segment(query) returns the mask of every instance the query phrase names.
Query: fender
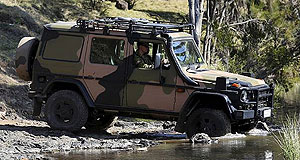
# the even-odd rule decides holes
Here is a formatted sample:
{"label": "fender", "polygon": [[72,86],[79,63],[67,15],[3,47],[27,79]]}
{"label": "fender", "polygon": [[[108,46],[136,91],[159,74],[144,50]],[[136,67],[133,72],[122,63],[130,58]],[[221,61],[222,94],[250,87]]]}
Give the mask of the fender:
{"label": "fender", "polygon": [[199,103],[203,102],[201,101],[200,101],[198,97],[204,97],[206,96],[213,97],[213,100],[215,100],[215,98],[218,98],[222,101],[213,101],[210,103],[207,104],[219,103],[223,104],[215,107],[222,110],[228,115],[228,116],[231,120],[233,118],[232,115],[232,114],[236,109],[233,107],[231,102],[228,96],[220,93],[216,93],[199,91],[194,91],[189,97],[186,101],[181,110],[179,114],[179,119],[178,117],[177,123],[175,127],[175,131],[181,132],[185,132],[186,130],[186,121],[188,117],[194,110],[198,108],[204,107],[206,106],[199,106]]}
{"label": "fender", "polygon": [[62,79],[55,79],[53,80],[49,83],[47,85],[44,89],[42,93],[44,95],[48,93],[53,85],[55,85],[55,83],[63,83],[72,85],[76,85],[83,96],[83,98],[84,98],[86,102],[89,107],[95,107],[95,105],[93,101],[88,92],[84,86],[81,81],[75,79],[69,78],[66,78]]}

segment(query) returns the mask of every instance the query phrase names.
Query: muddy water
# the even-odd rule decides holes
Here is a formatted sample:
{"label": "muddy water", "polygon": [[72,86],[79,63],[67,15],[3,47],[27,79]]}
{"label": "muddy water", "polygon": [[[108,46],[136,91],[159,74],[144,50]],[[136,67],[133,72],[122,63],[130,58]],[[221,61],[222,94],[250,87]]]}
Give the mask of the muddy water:
{"label": "muddy water", "polygon": [[270,136],[247,136],[243,138],[237,138],[221,139],[218,143],[210,144],[199,144],[183,143],[179,141],[176,143],[167,143],[159,145],[155,147],[149,148],[148,151],[141,151],[127,152],[123,151],[117,152],[98,152],[100,151],[71,152],[67,154],[60,154],[52,155],[53,158],[58,159],[70,160],[89,159],[114,160],[128,160],[132,159],[139,160],[154,160],[161,159],[180,160],[187,159],[191,160],[204,159],[224,159],[231,160],[240,159],[265,160],[278,159],[282,159],[280,152],[280,148],[278,147]]}

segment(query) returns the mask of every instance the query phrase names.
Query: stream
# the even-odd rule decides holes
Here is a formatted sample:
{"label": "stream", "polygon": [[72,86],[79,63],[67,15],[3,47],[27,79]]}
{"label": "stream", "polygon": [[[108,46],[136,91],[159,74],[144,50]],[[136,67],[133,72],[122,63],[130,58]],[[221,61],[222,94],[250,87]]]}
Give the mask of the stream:
{"label": "stream", "polygon": [[122,152],[109,152],[101,151],[103,152],[96,151],[72,152],[65,154],[55,154],[50,157],[56,159],[73,160],[86,159],[117,160],[128,160],[132,159],[139,160],[149,160],[162,159],[179,160],[188,159],[192,160],[201,159],[225,159],[229,160],[242,159],[263,160],[282,159],[280,148],[276,144],[271,136],[247,136],[243,138],[235,138],[221,139],[218,143],[210,144],[195,144],[178,142],[166,143],[148,149],[148,151]]}

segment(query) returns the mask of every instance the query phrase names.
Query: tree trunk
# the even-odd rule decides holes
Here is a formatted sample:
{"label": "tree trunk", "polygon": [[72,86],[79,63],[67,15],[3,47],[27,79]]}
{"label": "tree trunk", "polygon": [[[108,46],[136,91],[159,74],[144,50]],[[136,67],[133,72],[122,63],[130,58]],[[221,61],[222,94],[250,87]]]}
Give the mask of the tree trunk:
{"label": "tree trunk", "polygon": [[273,0],[267,0],[267,4],[269,12],[272,13],[273,11],[273,5],[272,7],[273,3]]}
{"label": "tree trunk", "polygon": [[200,45],[200,40],[201,40],[199,36],[199,27],[201,28],[201,26],[199,26],[199,19],[200,15],[199,9],[200,3],[199,5],[199,0],[194,0],[194,5],[195,21],[195,28],[194,37],[195,41],[198,46]]}
{"label": "tree trunk", "polygon": [[194,4],[194,0],[188,0],[189,8],[189,18],[190,24],[191,22],[194,26],[195,24],[195,10],[194,6],[195,8]]}
{"label": "tree trunk", "polygon": [[204,40],[203,49],[204,47],[203,51],[203,55],[206,62],[208,63],[208,48],[209,44],[210,30],[211,25],[210,12],[210,5],[209,0],[207,0],[206,15],[207,20],[206,33]]}

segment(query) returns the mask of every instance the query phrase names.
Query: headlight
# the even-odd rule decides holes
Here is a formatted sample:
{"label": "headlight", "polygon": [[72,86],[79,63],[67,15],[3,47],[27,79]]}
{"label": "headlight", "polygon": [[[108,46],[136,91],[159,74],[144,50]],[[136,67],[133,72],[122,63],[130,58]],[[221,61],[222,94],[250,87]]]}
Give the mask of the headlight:
{"label": "headlight", "polygon": [[248,97],[247,91],[243,90],[241,93],[241,97],[240,98],[242,102],[247,102],[249,100]]}

